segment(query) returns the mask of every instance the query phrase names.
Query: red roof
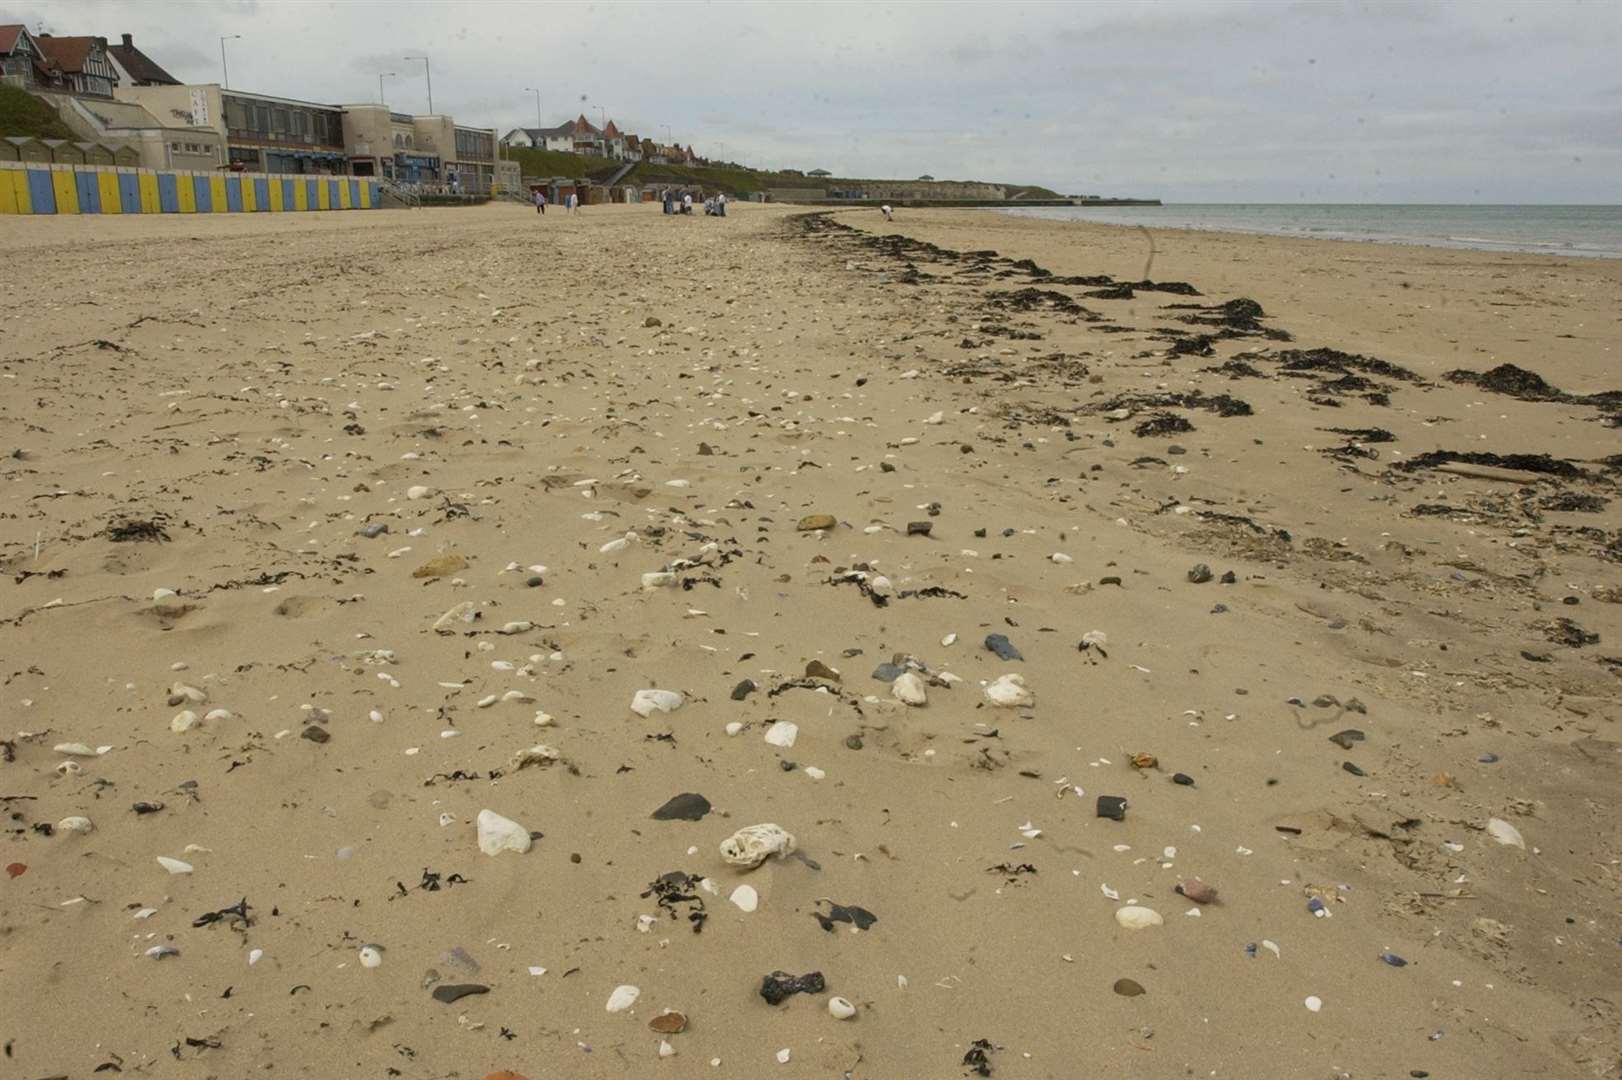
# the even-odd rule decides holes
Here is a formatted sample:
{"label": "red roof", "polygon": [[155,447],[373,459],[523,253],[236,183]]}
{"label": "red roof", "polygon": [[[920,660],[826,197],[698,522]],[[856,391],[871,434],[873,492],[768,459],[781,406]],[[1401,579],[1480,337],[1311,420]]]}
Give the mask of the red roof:
{"label": "red roof", "polygon": [[90,36],[67,37],[57,37],[49,35],[38,35],[34,39],[44,60],[51,69],[67,74],[83,73],[85,62],[99,39]]}
{"label": "red roof", "polygon": [[8,54],[16,50],[18,39],[27,31],[23,25],[17,24],[15,25],[0,25],[0,54]]}
{"label": "red roof", "polygon": [[594,135],[598,134],[598,130],[581,114],[574,123],[574,133],[577,135],[589,134]]}
{"label": "red roof", "polygon": [[609,120],[602,133],[605,138],[612,139],[620,138],[621,134],[612,120]]}

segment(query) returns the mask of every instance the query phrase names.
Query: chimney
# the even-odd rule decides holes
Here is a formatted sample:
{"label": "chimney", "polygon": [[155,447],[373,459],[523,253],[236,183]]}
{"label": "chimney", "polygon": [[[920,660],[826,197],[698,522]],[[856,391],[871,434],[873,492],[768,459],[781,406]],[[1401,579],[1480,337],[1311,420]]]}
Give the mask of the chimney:
{"label": "chimney", "polygon": [[121,34],[123,47],[129,49],[133,47],[132,36],[129,32]]}

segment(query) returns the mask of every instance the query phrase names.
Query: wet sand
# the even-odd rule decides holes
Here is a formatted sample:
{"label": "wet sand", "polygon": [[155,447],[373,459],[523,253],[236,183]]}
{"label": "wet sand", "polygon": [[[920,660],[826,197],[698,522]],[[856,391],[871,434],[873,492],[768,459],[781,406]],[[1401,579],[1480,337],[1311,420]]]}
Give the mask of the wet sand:
{"label": "wet sand", "polygon": [[[1617,510],[1622,264],[1211,234],[1156,234],[1152,267],[1141,232],[950,210],[806,217],[791,208],[738,206],[727,220],[667,219],[654,207],[590,208],[573,217],[512,207],[289,216],[8,220],[0,228],[10,296],[0,319],[0,415],[7,438],[0,540],[6,878],[0,880],[0,1034],[14,1075],[341,1076],[957,1076],[984,1066],[998,1077],[1610,1077],[1622,1070],[1619,881],[1622,517]],[[739,870],[717,848],[736,828],[769,821],[795,835],[797,854]],[[487,808],[537,834],[528,852],[480,853],[474,821]],[[827,990],[766,1004],[762,976],[821,972]],[[711,810],[698,822],[650,818],[676,794],[702,793]],[[1035,702],[1000,708],[985,690],[1005,674],[1021,675]],[[632,695],[656,687],[684,695],[678,711],[638,716]],[[928,704],[898,702],[884,664],[910,669]],[[820,925],[831,904],[862,907],[876,923]],[[665,1008],[688,1014],[680,1035],[648,1028]],[[1126,929],[1126,906],[1151,908],[1164,925]],[[628,1011],[605,1009],[619,986],[641,990]],[[1127,800],[1123,821],[1099,816],[1100,796]]]}

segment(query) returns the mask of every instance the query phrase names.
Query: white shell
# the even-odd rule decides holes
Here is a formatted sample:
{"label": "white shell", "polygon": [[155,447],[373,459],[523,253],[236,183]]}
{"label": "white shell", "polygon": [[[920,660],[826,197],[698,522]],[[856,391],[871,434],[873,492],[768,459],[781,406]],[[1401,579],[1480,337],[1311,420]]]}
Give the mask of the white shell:
{"label": "white shell", "polygon": [[739,734],[743,731],[745,725],[739,721],[731,721],[726,724],[724,730],[726,735],[731,736],[735,736]]}
{"label": "white shell", "polygon": [[892,684],[891,691],[893,697],[904,704],[911,706],[924,706],[927,701],[926,685],[923,679],[914,672],[908,671],[897,677]]}
{"label": "white shell", "polygon": [[69,756],[91,757],[98,756],[97,752],[84,743],[71,742],[58,744],[53,748],[55,752]]}
{"label": "white shell", "polygon": [[640,989],[632,985],[619,985],[611,994],[606,1005],[606,1011],[610,1013],[617,1013],[625,1011],[631,1008],[640,996]]}
{"label": "white shell", "polygon": [[776,824],[764,823],[741,828],[721,843],[719,849],[722,858],[731,865],[749,868],[757,866],[772,855],[786,856],[796,850],[796,840],[792,835]]}
{"label": "white shell", "polygon": [[382,962],[382,955],[378,948],[369,945],[359,949],[359,960],[362,966],[370,969],[379,967]]}
{"label": "white shell", "polygon": [[1323,1003],[1319,997],[1315,996],[1309,996],[1304,1001],[1305,1007],[1310,1011],[1316,1013],[1320,1011]]}
{"label": "white shell", "polygon": [[679,693],[674,691],[659,689],[643,689],[635,692],[630,707],[632,711],[643,717],[649,717],[655,712],[670,713],[682,707],[685,698]]}
{"label": "white shell", "polygon": [[1115,913],[1115,919],[1121,927],[1134,930],[1144,929],[1164,925],[1164,919],[1159,913],[1149,908],[1132,905],[1119,908]]}
{"label": "white shell", "polygon": [[856,1015],[857,1009],[848,999],[840,996],[834,996],[829,999],[828,1004],[829,1013],[837,1019],[842,1020],[850,1019]]}
{"label": "white shell", "polygon": [[190,874],[193,870],[193,865],[183,861],[164,856],[157,856],[157,862],[171,874]]}
{"label": "white shell", "polygon": [[1025,685],[1024,676],[1011,672],[1000,677],[985,688],[985,696],[994,706],[1010,708],[1026,706],[1034,703],[1034,694]]}
{"label": "white shell", "polygon": [[742,884],[735,889],[729,899],[733,904],[746,913],[754,912],[758,908],[759,900],[757,891],[750,885]]}
{"label": "white shell", "polygon": [[488,809],[482,809],[477,817],[478,846],[483,853],[494,856],[508,850],[520,853],[528,852],[533,844],[528,830],[516,822]]}
{"label": "white shell", "polygon": [[89,818],[75,815],[67,817],[58,822],[56,828],[60,831],[81,834],[87,834],[93,831],[95,827]]}
{"label": "white shell", "polygon": [[791,748],[796,742],[798,731],[798,725],[789,721],[778,721],[769,726],[764,734],[765,741],[772,745],[784,748]]}
{"label": "white shell", "polygon": [[1107,636],[1102,630],[1091,630],[1082,635],[1082,641],[1092,647],[1101,648],[1107,644]]}
{"label": "white shell", "polygon": [[644,590],[654,590],[659,588],[674,587],[677,582],[677,576],[670,572],[650,572],[641,575],[641,585]]}
{"label": "white shell", "polygon": [[170,723],[170,730],[175,733],[183,733],[199,726],[201,720],[194,711],[185,710],[173,717]]}
{"label": "white shell", "polygon": [[674,1046],[667,1040],[661,1039],[658,1048],[658,1053],[660,1057],[670,1057],[675,1055],[676,1051]]}
{"label": "white shell", "polygon": [[70,760],[60,762],[56,767],[54,771],[61,776],[66,776],[77,775],[83,772],[82,768],[77,762]]}
{"label": "white shell", "polygon": [[1500,844],[1524,849],[1526,845],[1524,838],[1517,828],[1508,822],[1498,818],[1490,818],[1486,826],[1486,830],[1489,835]]}
{"label": "white shell", "polygon": [[423,485],[415,485],[408,488],[406,494],[407,498],[411,500],[416,500],[424,498],[432,494],[432,489]]}
{"label": "white shell", "polygon": [[787,1064],[791,1057],[792,1052],[790,1048],[783,1048],[776,1052],[776,1060],[781,1064]]}

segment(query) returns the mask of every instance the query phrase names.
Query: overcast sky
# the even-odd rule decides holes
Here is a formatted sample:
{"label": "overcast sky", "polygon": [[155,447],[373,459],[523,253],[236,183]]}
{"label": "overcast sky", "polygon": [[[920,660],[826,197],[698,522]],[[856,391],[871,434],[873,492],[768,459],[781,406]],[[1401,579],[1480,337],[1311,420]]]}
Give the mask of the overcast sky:
{"label": "overcast sky", "polygon": [[427,111],[422,65],[403,56],[430,55],[435,110],[480,127],[535,126],[535,86],[548,127],[583,111],[597,122],[600,107],[627,132],[690,143],[701,153],[768,167],[826,168],[846,176],[964,178],[1040,183],[1066,193],[1133,194],[1179,201],[1622,202],[1622,1],[1563,0],[1408,3],[1171,0],[1155,3],[524,3],[493,0],[218,0],[0,0],[0,19],[65,34],[133,35],[146,52],[184,81],[220,81],[219,35],[243,35],[228,43],[232,84],[239,89],[337,103],[376,101],[380,71],[391,107]]}

